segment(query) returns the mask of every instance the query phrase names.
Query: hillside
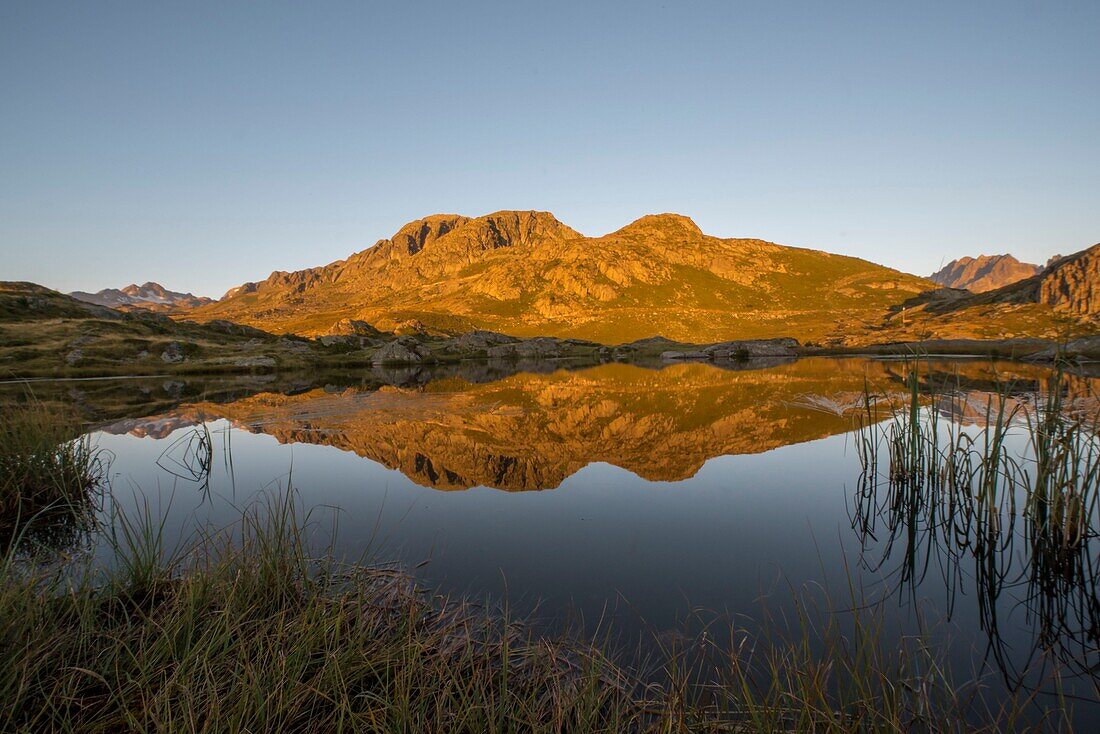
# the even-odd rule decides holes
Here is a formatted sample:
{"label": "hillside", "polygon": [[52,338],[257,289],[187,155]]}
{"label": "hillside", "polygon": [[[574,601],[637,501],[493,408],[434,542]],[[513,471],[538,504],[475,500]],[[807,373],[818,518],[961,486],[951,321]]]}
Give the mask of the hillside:
{"label": "hillside", "polygon": [[259,367],[273,367],[277,363],[263,354],[277,342],[276,337],[253,328],[217,321],[202,324],[173,321],[166,316],[139,309],[128,313],[78,300],[39,285],[23,282],[0,282],[0,377],[44,375],[65,375],[142,374],[186,370],[223,371],[247,371]]}
{"label": "hillside", "polygon": [[933,281],[948,288],[965,289],[977,293],[990,291],[1019,281],[1034,275],[1041,269],[1038,265],[1020,262],[1010,254],[987,256],[981,255],[976,258],[964,257],[953,261],[929,277]]}
{"label": "hillside", "polygon": [[545,212],[504,211],[476,218],[440,214],[406,224],[393,236],[340,262],[293,273],[275,272],[265,280],[235,288],[223,300],[187,313],[193,319],[225,319],[279,333],[323,334],[343,319],[357,319],[383,330],[456,332],[485,329],[521,336],[546,335],[618,343],[660,334],[675,339],[700,342],[785,335],[807,340],[835,340],[883,320],[891,306],[936,287],[930,281],[858,259],[751,239],[725,239],[706,235],[688,218],[673,214],[649,215],[603,237],[585,237]]}
{"label": "hillside", "polygon": [[73,298],[85,302],[125,311],[140,309],[158,312],[165,312],[190,309],[213,303],[213,298],[199,297],[189,293],[171,291],[154,282],[147,282],[140,286],[132,284],[120,289],[105,289],[94,293],[75,291],[69,294]]}

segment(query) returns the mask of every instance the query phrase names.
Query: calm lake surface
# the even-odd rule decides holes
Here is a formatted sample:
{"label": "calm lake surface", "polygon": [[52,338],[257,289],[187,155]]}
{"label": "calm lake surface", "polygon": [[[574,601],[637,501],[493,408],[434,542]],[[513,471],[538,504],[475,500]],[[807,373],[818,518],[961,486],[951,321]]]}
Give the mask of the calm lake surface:
{"label": "calm lake surface", "polygon": [[[292,486],[310,519],[311,540],[344,556],[402,565],[431,590],[491,599],[551,627],[567,623],[632,644],[689,633],[716,616],[750,627],[764,606],[774,615],[788,614],[798,593],[850,607],[854,585],[862,596],[888,606],[888,634],[900,636],[923,630],[950,650],[949,661],[961,671],[1050,689],[1052,659],[1066,666],[1064,684],[1076,697],[1081,721],[1097,718],[1095,671],[1100,624],[1095,571],[1100,560],[1100,543],[1090,535],[1079,563],[1048,584],[1037,578],[1024,525],[1005,510],[992,551],[977,548],[965,532],[944,532],[935,512],[903,513],[861,475],[856,426],[867,390],[903,402],[909,365],[899,361],[820,358],[726,369],[704,364],[598,366],[469,364],[437,369],[380,370],[319,376],[146,379],[36,383],[33,389],[42,399],[75,402],[95,427],[92,439],[113,456],[105,519],[115,510],[164,517],[169,542],[184,542],[198,529],[230,525],[244,506]],[[987,404],[1006,384],[1009,404],[1026,407],[1040,401],[1051,372],[1043,367],[983,360],[937,360],[919,364],[921,387],[937,386],[924,403],[943,431],[981,436],[987,429]],[[1099,409],[1100,379],[1078,374],[1065,379],[1066,406],[1082,414]],[[1026,463],[1031,449],[1019,430],[1008,435],[1009,453]],[[211,465],[201,462],[203,440],[209,440]],[[8,384],[2,394],[10,397],[24,387]]]}

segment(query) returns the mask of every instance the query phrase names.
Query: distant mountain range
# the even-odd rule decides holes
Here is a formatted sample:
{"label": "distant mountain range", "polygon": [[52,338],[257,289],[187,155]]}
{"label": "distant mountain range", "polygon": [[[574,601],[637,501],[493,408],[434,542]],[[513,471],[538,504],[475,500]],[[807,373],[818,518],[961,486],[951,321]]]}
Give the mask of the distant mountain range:
{"label": "distant mountain range", "polygon": [[1100,245],[1038,267],[1005,255],[960,258],[927,279],[855,258],[746,238],[721,238],[705,235],[691,219],[677,214],[649,215],[601,238],[584,236],[544,211],[502,211],[480,217],[440,214],[409,222],[392,236],[335,263],[294,272],[274,272],[265,279],[236,286],[217,301],[167,290],[155,283],[72,295],[78,299],[122,310],[146,309],[200,322],[224,320],[274,332],[310,336],[380,332],[456,334],[482,329],[523,337],[551,336],[617,344],[657,335],[694,343],[785,336],[820,344],[867,344],[937,337],[955,339],[1030,336],[1056,337],[1068,327],[1057,311],[1090,332],[1100,320]]}
{"label": "distant mountain range", "polygon": [[106,289],[93,293],[76,291],[69,294],[72,298],[89,303],[113,308],[124,311],[135,309],[142,309],[160,312],[165,312],[190,309],[213,303],[213,299],[205,297],[198,297],[190,293],[183,293],[168,290],[156,282],[147,282],[142,285],[132,284],[120,289]]}
{"label": "distant mountain range", "polygon": [[987,292],[1032,276],[1042,270],[1039,265],[1021,262],[1009,254],[987,256],[965,257],[952,261],[939,271],[930,276],[931,280],[943,286],[969,290],[976,293]]}

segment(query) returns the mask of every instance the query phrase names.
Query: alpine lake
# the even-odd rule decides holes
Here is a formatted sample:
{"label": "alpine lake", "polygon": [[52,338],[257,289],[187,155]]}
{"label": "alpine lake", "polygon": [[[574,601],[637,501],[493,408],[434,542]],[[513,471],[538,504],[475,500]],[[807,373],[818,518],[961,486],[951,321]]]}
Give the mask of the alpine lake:
{"label": "alpine lake", "polygon": [[[759,362],[571,365],[567,362],[466,362],[438,367],[382,368],[327,374],[173,377],[9,382],[0,386],[0,401],[19,400],[30,389],[38,400],[77,406],[93,443],[109,463],[108,482],[94,505],[97,531],[56,534],[56,551],[110,559],[104,538],[119,516],[157,518],[168,548],[234,522],[244,507],[289,493],[315,547],[347,559],[409,572],[428,593],[480,600],[544,629],[569,629],[606,639],[623,651],[694,643],[809,613],[845,620],[855,607],[881,609],[881,638],[891,644],[917,638],[941,651],[944,665],[992,690],[1033,690],[1035,708],[1069,706],[1077,723],[1100,722],[1100,538],[1095,421],[1100,409],[1100,370],[974,359],[813,358]],[[1073,440],[1075,451],[1054,457],[1064,475],[1069,460],[1081,494],[1051,520],[1051,444]]]}

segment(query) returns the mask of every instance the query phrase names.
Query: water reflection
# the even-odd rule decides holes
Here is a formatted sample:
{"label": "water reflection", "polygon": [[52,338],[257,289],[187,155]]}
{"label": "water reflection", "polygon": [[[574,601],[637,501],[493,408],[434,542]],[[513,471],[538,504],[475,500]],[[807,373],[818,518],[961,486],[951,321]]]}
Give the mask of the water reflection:
{"label": "water reflection", "polygon": [[[240,399],[182,402],[177,408],[158,415],[107,424],[105,432],[162,437],[183,427],[221,418],[244,430],[275,436],[281,443],[310,443],[337,447],[398,470],[420,485],[441,489],[462,489],[483,486],[514,491],[553,488],[588,464],[602,462],[621,467],[651,481],[674,481],[692,477],[707,460],[717,456],[756,453],[847,432],[861,406],[865,387],[881,391],[900,390],[902,364],[859,360],[804,360],[774,367],[728,372],[702,364],[677,364],[658,370],[613,363],[586,370],[515,374],[479,383],[442,372],[429,381],[424,370],[416,372],[424,382],[390,381],[387,385],[334,383],[299,391],[263,391]],[[955,365],[975,382],[995,379],[997,370],[986,364]],[[1042,375],[1039,368],[1015,365],[1011,374],[1029,386]],[[960,411],[960,420],[975,419]]]}
{"label": "water reflection", "polygon": [[[930,585],[945,592],[948,614],[961,597],[973,593],[977,599],[980,628],[987,638],[986,652],[1011,686],[1040,687],[1054,664],[1087,680],[1095,693],[1100,660],[1100,599],[1097,586],[1100,543],[1100,448],[1097,394],[1089,380],[1047,374],[1034,381],[1001,380],[992,385],[976,386],[961,379],[914,366],[907,378],[909,400],[898,403],[883,395],[891,419],[869,415],[858,434],[864,468],[852,500],[852,526],[861,542],[863,568],[890,579],[898,595],[914,601]],[[1004,632],[1005,597],[1022,611],[1033,634],[1027,639]]]}
{"label": "water reflection", "polygon": [[[256,489],[286,486],[290,468],[308,503],[341,509],[341,552],[353,557],[378,546],[425,582],[448,593],[507,596],[516,609],[524,599],[543,612],[601,621],[621,601],[656,630],[675,631],[695,609],[750,615],[776,578],[793,589],[813,584],[833,590],[885,581],[899,603],[895,631],[902,636],[920,624],[907,616],[920,605],[942,611],[1012,684],[1043,678],[1041,664],[1054,657],[1070,664],[1090,686],[1097,662],[1097,539],[1067,544],[1024,500],[1032,480],[1009,474],[1007,462],[982,473],[986,438],[1001,435],[1004,460],[1024,466],[1034,451],[1025,436],[995,419],[1001,409],[1017,417],[1033,415],[1049,392],[1050,369],[1026,364],[961,361],[923,361],[914,381],[909,363],[852,358],[742,365],[727,371],[703,364],[647,365],[609,364],[572,369],[551,362],[523,372],[514,364],[475,363],[426,368],[314,375],[60,383],[35,388],[40,399],[75,402],[97,428],[96,438],[119,455],[114,503],[140,509],[147,500],[166,511],[166,527],[181,538],[231,519]],[[920,420],[937,419],[937,443],[956,447],[949,470],[915,480],[889,471],[887,450],[874,463],[882,469],[860,475],[858,425],[882,424],[915,391]],[[1071,417],[1097,410],[1097,380],[1077,374],[1062,382],[1060,413]],[[975,664],[969,647],[954,660],[963,667]],[[866,394],[878,401],[868,413]]]}

